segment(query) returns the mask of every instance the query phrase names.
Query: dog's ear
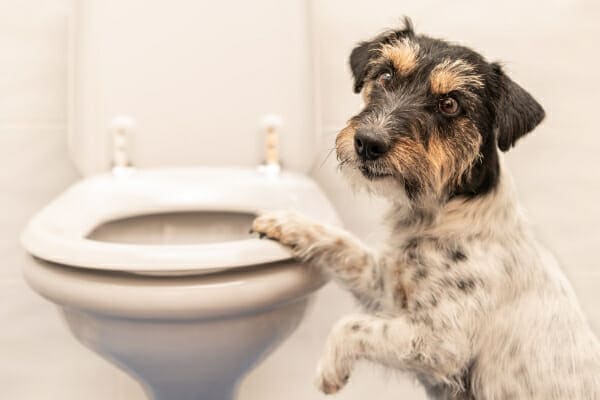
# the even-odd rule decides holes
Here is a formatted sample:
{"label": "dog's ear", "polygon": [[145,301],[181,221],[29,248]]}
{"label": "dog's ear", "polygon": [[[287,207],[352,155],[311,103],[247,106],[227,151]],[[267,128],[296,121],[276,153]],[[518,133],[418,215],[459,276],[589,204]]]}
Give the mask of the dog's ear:
{"label": "dog's ear", "polygon": [[378,46],[378,43],[372,42],[361,42],[352,51],[350,58],[350,66],[354,80],[354,85],[353,87],[354,93],[359,93],[362,89],[364,85],[368,71],[368,66],[374,51]]}
{"label": "dog's ear", "polygon": [[363,87],[369,71],[369,63],[376,53],[382,44],[391,42],[404,37],[415,37],[412,21],[407,17],[403,17],[403,27],[397,30],[389,31],[378,36],[372,40],[359,43],[352,51],[350,57],[350,66],[354,80],[354,92],[359,93]]}
{"label": "dog's ear", "polygon": [[506,75],[499,64],[493,62],[492,67],[495,76],[497,95],[495,125],[497,132],[497,140],[498,146],[504,153],[514,146],[517,140],[534,129],[545,118],[545,112],[542,107],[531,95],[515,82]]}

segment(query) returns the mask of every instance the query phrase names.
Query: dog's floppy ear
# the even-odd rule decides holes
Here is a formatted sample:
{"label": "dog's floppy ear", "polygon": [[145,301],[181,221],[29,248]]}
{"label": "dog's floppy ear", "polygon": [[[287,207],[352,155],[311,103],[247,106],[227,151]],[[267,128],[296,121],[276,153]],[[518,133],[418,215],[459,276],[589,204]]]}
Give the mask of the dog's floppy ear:
{"label": "dog's floppy ear", "polygon": [[384,43],[389,43],[394,40],[397,40],[403,37],[414,37],[414,31],[412,21],[407,17],[403,17],[403,27],[400,29],[386,32],[369,41],[365,41],[358,44],[353,50],[350,56],[350,66],[354,80],[354,92],[359,93],[363,87],[369,71],[369,63],[376,54],[377,49]]}
{"label": "dog's floppy ear", "polygon": [[498,146],[504,153],[514,146],[517,140],[534,129],[545,118],[545,112],[540,104],[525,90],[506,75],[499,64],[493,62],[492,67],[496,75],[498,96],[497,101],[495,123],[497,131],[497,140]]}
{"label": "dog's floppy ear", "polygon": [[354,93],[359,93],[362,89],[364,85],[368,70],[368,66],[374,51],[378,47],[378,43],[373,41],[369,42],[362,42],[356,47],[353,50],[350,57],[350,66],[354,80],[354,85],[353,87]]}

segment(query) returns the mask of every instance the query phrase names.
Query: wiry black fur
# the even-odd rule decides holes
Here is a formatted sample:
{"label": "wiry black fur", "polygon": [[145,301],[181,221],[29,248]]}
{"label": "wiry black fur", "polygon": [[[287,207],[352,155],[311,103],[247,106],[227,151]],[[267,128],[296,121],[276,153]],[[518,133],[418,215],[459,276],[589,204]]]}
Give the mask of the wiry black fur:
{"label": "wiry black fur", "polygon": [[539,103],[527,92],[521,87],[505,75],[501,68],[497,63],[492,63],[492,68],[498,81],[496,94],[498,98],[496,109],[496,118],[495,123],[498,130],[498,146],[503,151],[507,151],[514,146],[517,140],[527,133],[534,129],[545,117],[545,112]]}

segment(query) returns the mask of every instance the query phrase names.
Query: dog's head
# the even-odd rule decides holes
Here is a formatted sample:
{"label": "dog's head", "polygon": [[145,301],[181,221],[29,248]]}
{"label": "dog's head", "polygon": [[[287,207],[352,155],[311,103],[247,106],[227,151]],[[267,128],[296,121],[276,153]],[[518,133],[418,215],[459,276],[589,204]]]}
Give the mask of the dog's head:
{"label": "dog's head", "polygon": [[474,196],[488,192],[495,186],[499,176],[498,148],[503,151],[510,149],[520,137],[534,129],[544,118],[544,110],[533,97],[506,75],[498,64],[488,62],[479,54],[465,47],[414,33],[411,23],[407,18],[403,28],[382,34],[369,41],[360,43],[351,53],[350,64],[354,79],[354,91],[363,95],[365,105],[363,110],[352,118],[336,138],[336,149],[341,169],[373,191],[393,196],[403,196],[412,202],[441,202],[456,196]]}

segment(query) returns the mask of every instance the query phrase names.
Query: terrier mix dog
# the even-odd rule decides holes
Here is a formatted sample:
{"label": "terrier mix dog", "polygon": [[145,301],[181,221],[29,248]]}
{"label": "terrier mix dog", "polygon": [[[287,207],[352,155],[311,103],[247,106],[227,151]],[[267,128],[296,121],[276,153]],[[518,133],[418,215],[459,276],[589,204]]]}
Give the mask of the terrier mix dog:
{"label": "terrier mix dog", "polygon": [[365,311],[339,321],[330,335],[318,371],[317,385],[327,394],[339,391],[347,383],[354,363],[362,359],[414,374],[432,399],[600,399],[600,345],[585,320],[571,287],[557,265],[533,238],[517,204],[510,181],[499,160],[499,150],[506,151],[541,122],[545,112],[529,93],[508,77],[498,63],[490,63],[471,49],[415,33],[408,19],[402,29],[391,31],[359,44],[349,57],[356,92],[362,92],[366,105],[335,138],[339,167],[355,185],[387,198],[392,205],[387,217],[391,232],[384,249],[374,252],[348,233],[288,211],[261,215],[253,222],[253,230],[290,248],[294,255],[327,272],[336,281],[354,295]]}

